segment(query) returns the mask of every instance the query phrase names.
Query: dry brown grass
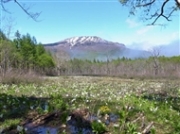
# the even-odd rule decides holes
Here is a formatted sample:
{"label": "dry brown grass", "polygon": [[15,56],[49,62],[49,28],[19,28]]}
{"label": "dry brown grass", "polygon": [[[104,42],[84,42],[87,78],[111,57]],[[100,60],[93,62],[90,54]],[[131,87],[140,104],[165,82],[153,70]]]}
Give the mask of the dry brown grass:
{"label": "dry brown grass", "polygon": [[25,71],[15,70],[11,70],[9,71],[8,71],[3,75],[0,76],[0,83],[5,84],[21,84],[36,83],[41,83],[43,80],[43,78],[38,74],[32,71]]}

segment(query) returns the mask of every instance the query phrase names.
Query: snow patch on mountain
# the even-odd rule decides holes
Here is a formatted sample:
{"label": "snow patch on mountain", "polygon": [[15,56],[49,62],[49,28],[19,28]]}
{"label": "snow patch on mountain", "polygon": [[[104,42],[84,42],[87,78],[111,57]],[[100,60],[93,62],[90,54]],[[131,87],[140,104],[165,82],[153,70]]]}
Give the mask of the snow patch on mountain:
{"label": "snow patch on mountain", "polygon": [[76,45],[77,44],[82,44],[91,42],[96,43],[105,43],[109,42],[109,41],[102,39],[96,36],[82,36],[78,37],[74,37],[63,40],[65,41],[71,45],[72,46]]}

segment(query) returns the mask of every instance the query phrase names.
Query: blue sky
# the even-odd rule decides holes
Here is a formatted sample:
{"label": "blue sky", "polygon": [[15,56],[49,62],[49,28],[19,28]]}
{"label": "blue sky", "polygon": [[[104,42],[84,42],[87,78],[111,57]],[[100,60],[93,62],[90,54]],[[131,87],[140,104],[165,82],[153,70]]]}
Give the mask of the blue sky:
{"label": "blue sky", "polygon": [[[51,0],[53,1],[48,0],[44,1],[40,0],[33,1],[35,0],[22,0],[20,1],[31,7],[30,10],[33,12],[42,12],[39,18],[40,22],[35,22],[31,19],[16,5],[12,1],[4,6],[13,13],[9,14],[2,12],[2,16],[6,16],[7,19],[9,15],[14,19],[12,33],[18,30],[23,34],[29,33],[33,36],[35,36],[38,42],[45,43],[51,43],[60,41],[64,39],[76,36],[98,36],[107,40],[123,43],[127,46],[134,48],[148,49],[156,45],[166,45],[172,42],[179,40],[180,36],[180,17],[179,13],[175,13],[170,23],[162,19],[158,21],[167,24],[167,27],[155,26],[147,26],[146,24],[139,20],[139,16],[129,16],[129,11],[127,7],[122,7],[118,0]],[[1,26],[4,28],[10,21],[4,20]]]}

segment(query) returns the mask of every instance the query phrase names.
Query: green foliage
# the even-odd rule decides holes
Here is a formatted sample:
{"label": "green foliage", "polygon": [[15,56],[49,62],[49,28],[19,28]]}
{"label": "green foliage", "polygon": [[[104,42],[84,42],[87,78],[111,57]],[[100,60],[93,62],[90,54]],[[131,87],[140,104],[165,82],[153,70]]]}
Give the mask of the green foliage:
{"label": "green foliage", "polygon": [[4,33],[1,30],[0,33],[0,37],[1,35],[0,42],[0,63],[4,73],[6,73],[8,69],[13,67],[15,69],[27,70],[30,69],[34,71],[38,71],[47,68],[51,68],[55,67],[55,63],[51,54],[46,51],[44,47],[40,43],[38,44],[35,37],[31,37],[30,34],[22,35],[17,31],[15,34],[16,39],[15,39],[12,41],[6,37]]}
{"label": "green foliage", "polygon": [[127,127],[127,131],[126,129],[127,133],[132,134],[138,133],[137,132],[137,125],[133,123],[127,123],[126,125]]}
{"label": "green foliage", "polygon": [[180,122],[176,122],[176,125],[174,126],[175,128],[175,133],[176,133],[180,132]]}
{"label": "green foliage", "polygon": [[42,44],[40,44],[36,46],[36,56],[39,56],[45,53],[46,53],[46,51],[44,47],[43,48]]}
{"label": "green foliage", "polygon": [[27,35],[23,35],[22,38],[18,38],[13,41],[16,43],[18,43],[19,44],[15,46],[18,46],[17,49],[20,54],[23,58],[23,62],[27,64],[25,65],[28,65],[28,67],[42,67],[40,68],[54,67],[54,65],[55,65],[51,55],[47,52],[46,52],[44,48],[41,44],[37,44],[35,37],[31,37],[28,33]]}
{"label": "green foliage", "polygon": [[156,134],[156,131],[153,127],[150,131],[151,134]]}
{"label": "green foliage", "polygon": [[0,41],[4,40],[8,40],[6,36],[0,28]]}
{"label": "green foliage", "polygon": [[93,131],[95,134],[99,134],[103,133],[107,131],[106,128],[105,124],[101,123],[103,122],[93,121],[91,124]]}
{"label": "green foliage", "polygon": [[50,54],[49,56],[47,53],[44,53],[39,56],[38,57],[36,62],[39,67],[46,68],[54,67],[55,64]]}
{"label": "green foliage", "polygon": [[[123,80],[118,78],[106,77],[72,77],[65,76],[67,77],[49,78],[53,81],[48,81],[42,85],[32,84],[24,84],[0,85],[0,127],[7,128],[5,125],[8,120],[12,118],[21,118],[25,119],[27,112],[34,113],[35,111],[40,114],[50,115],[55,112],[56,113],[51,121],[47,118],[49,122],[53,122],[58,128],[62,125],[61,123],[65,124],[72,110],[76,109],[87,108],[89,111],[84,116],[84,112],[80,112],[81,117],[86,120],[88,120],[91,128],[98,134],[107,130],[109,133],[118,134],[137,134],[142,132],[148,126],[149,122],[153,122],[153,125],[147,133],[157,134],[166,133],[178,134],[180,130],[179,115],[179,104],[180,100],[178,92],[179,92],[179,80],[176,81],[172,80],[169,81],[147,80],[142,81],[138,80],[128,80],[130,79]],[[96,116],[97,112],[100,108],[104,111],[109,111],[106,109],[111,109],[111,113],[106,120],[104,116]],[[77,123],[84,125],[83,119]],[[15,124],[15,130],[21,119],[18,119],[19,122]],[[167,94],[159,94],[163,91],[167,91]],[[177,92],[172,92],[173,86]],[[173,107],[175,102],[178,108]],[[79,119],[72,116],[71,119]],[[89,114],[93,118],[89,119]],[[143,90],[142,94],[138,93]],[[168,83],[168,87],[164,86]],[[13,122],[8,122],[13,125]]]}
{"label": "green foliage", "polygon": [[7,71],[8,71],[9,67],[14,67],[15,64],[17,60],[18,56],[17,51],[16,53],[16,49],[11,41],[7,40],[1,40],[0,43],[0,63],[1,73],[2,73],[4,74],[0,74],[2,76],[4,76]]}
{"label": "green foliage", "polygon": [[61,95],[52,95],[49,102],[49,107],[50,111],[53,110],[63,110],[61,111],[67,110],[68,106],[68,105],[64,100]]}

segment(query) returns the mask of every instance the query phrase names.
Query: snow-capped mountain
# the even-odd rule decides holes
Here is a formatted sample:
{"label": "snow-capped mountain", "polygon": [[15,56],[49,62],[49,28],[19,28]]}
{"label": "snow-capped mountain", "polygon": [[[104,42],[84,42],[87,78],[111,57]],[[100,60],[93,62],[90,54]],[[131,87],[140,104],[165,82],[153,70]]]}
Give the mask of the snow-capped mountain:
{"label": "snow-capped mountain", "polygon": [[67,47],[68,46],[72,47],[78,45],[87,45],[102,44],[110,44],[108,45],[113,44],[120,45],[125,47],[125,45],[124,44],[110,41],[108,41],[99,37],[95,36],[81,36],[77,37],[79,36],[76,37],[68,38],[64,40],[54,43],[46,44],[44,45],[47,46],[62,45]]}
{"label": "snow-capped mountain", "polygon": [[135,50],[127,48],[126,47],[124,44],[116,42],[109,41],[96,36],[80,36],[78,37],[74,37],[63,40],[59,42],[48,44],[44,44],[45,48],[53,53],[54,53],[60,57],[62,57],[62,55],[60,56],[60,53],[65,52],[70,58],[87,59],[91,60],[95,59],[102,60],[107,60],[107,56],[110,59],[115,59],[123,57],[132,58],[137,58],[142,57],[147,55],[147,52],[142,50]]}
{"label": "snow-capped mountain", "polygon": [[96,36],[82,36],[78,37],[74,37],[70,38],[64,40],[64,42],[66,42],[70,44],[71,44],[71,46],[77,45],[78,44],[93,43],[108,43],[109,41],[102,39]]}

